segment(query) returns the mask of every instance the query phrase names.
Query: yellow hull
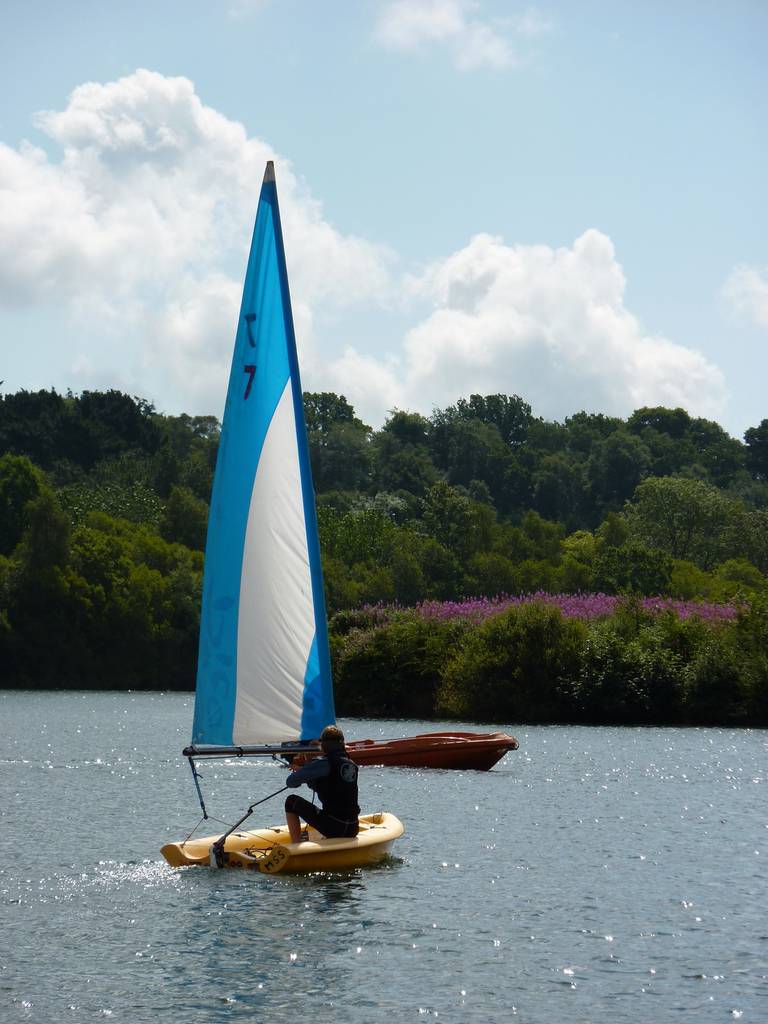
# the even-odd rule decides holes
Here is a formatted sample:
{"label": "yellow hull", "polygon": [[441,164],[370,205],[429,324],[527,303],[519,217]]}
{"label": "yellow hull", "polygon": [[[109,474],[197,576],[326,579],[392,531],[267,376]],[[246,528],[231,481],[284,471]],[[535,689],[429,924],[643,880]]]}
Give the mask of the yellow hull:
{"label": "yellow hull", "polygon": [[[356,837],[349,839],[330,839],[322,837],[314,828],[308,828],[309,840],[297,844],[291,843],[286,825],[248,831],[239,830],[228,837],[224,849],[223,867],[250,868],[268,874],[343,870],[374,864],[387,856],[394,841],[403,834],[404,827],[398,818],[386,811],[359,816],[360,830]],[[172,867],[196,865],[211,866],[211,847],[219,837],[215,835],[162,846],[161,853]]]}

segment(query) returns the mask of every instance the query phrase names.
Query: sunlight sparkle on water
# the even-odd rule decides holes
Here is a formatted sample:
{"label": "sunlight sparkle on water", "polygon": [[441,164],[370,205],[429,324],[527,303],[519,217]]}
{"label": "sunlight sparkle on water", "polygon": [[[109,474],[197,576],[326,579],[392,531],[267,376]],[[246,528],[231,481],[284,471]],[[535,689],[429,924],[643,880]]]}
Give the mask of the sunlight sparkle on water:
{"label": "sunlight sparkle on water", "polygon": [[[503,768],[483,775],[367,769],[366,796],[391,807],[406,824],[401,863],[386,871],[305,880],[170,869],[156,852],[163,839],[185,834],[199,811],[180,755],[161,753],[189,730],[190,697],[88,693],[100,716],[80,732],[79,694],[0,694],[8,735],[24,742],[25,756],[2,761],[6,793],[15,794],[0,811],[10,854],[0,861],[0,889],[11,934],[0,969],[5,1000],[30,1024],[61,1020],[128,1018],[117,993],[131,992],[130,1024],[207,1024],[218,1019],[281,1021],[290,1002],[331,1014],[338,1024],[385,1024],[410,1018],[470,1024],[519,1018],[535,1024],[596,1019],[600,1007],[612,1024],[675,1020],[682,1024],[766,1020],[759,1008],[765,992],[764,920],[754,895],[758,854],[767,855],[768,823],[753,780],[764,781],[768,732],[702,729],[508,728],[524,741]],[[267,793],[281,766],[243,767],[234,759],[206,776],[217,798],[232,781],[241,786],[244,806],[254,798],[260,775]],[[57,859],[26,841],[31,820],[55,823]],[[430,724],[357,722],[357,735],[429,730]],[[461,817],[491,826],[477,831],[448,827]],[[501,963],[513,965],[512,985],[498,985]],[[645,989],[654,1011],[638,1012],[637,997]],[[73,813],[75,807],[98,811],[98,821]],[[28,742],[50,721],[32,756]],[[116,730],[117,716],[126,723],[124,739]],[[441,933],[429,942],[423,929]],[[54,752],[44,744],[55,733]],[[68,985],[56,986],[66,969]]]}

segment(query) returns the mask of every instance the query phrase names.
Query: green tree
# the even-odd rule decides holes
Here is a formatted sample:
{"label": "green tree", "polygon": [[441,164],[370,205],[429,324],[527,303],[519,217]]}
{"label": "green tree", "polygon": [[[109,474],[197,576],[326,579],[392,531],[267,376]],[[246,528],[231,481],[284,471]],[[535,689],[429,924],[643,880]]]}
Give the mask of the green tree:
{"label": "green tree", "polygon": [[710,631],[685,668],[683,676],[686,696],[687,720],[706,725],[740,724],[746,717],[748,697],[748,686],[743,658],[734,647],[733,638],[730,633],[721,631]]}
{"label": "green tree", "polygon": [[358,428],[365,432],[370,432],[370,428],[355,416],[354,409],[344,396],[329,392],[316,393],[310,392],[303,392],[303,406],[306,426],[309,434],[326,434],[336,426],[340,424],[347,424]]}
{"label": "green tree", "polygon": [[469,402],[461,398],[456,404],[456,408],[460,415],[467,419],[476,419],[495,426],[503,440],[512,447],[523,444],[527,439],[529,429],[533,420],[531,406],[517,395],[508,396],[501,394],[482,396],[474,394],[470,396]]}
{"label": "green tree", "polygon": [[724,538],[729,527],[742,511],[740,505],[713,486],[700,480],[678,477],[648,478],[639,485],[632,500],[625,508],[625,514],[633,539],[646,547],[663,551],[675,558],[692,560],[706,570],[730,554],[724,547]]}
{"label": "green tree", "polygon": [[447,600],[454,598],[463,591],[464,575],[455,553],[433,537],[426,537],[419,542],[418,555],[427,590],[426,596],[432,599]]}
{"label": "green tree", "polygon": [[742,558],[731,558],[720,564],[713,572],[712,591],[716,600],[736,602],[753,599],[757,594],[768,590],[768,579],[750,562]]}
{"label": "green tree", "polygon": [[362,603],[360,586],[351,569],[342,559],[324,555],[322,560],[325,598],[326,607],[329,615],[333,615],[340,611],[357,608]]}
{"label": "green tree", "polygon": [[0,458],[0,555],[10,555],[22,537],[26,522],[26,509],[29,503],[39,496],[46,486],[42,472],[26,457],[8,454],[3,454]]}
{"label": "green tree", "polygon": [[168,498],[172,490],[178,484],[182,474],[183,461],[170,439],[166,438],[160,446],[153,459],[152,488],[162,498]]}
{"label": "green tree", "polygon": [[629,537],[629,527],[625,518],[619,513],[611,511],[607,514],[605,519],[596,532],[596,535],[601,545],[607,547],[620,547],[628,541]]}
{"label": "green tree", "polygon": [[562,560],[557,570],[555,587],[561,593],[584,593],[595,589],[595,572],[591,565],[581,561],[571,555],[565,555]]}
{"label": "green tree", "polygon": [[673,559],[669,583],[667,592],[670,597],[681,600],[710,599],[712,595],[712,576],[689,560]]}
{"label": "green tree", "polygon": [[511,396],[496,394],[484,396],[474,394],[468,399],[459,399],[455,405],[442,410],[436,410],[432,418],[433,433],[439,435],[442,427],[459,421],[469,422],[474,421],[495,427],[503,442],[510,447],[515,447],[527,441],[528,431],[533,419],[530,405],[518,396]]}
{"label": "green tree", "polygon": [[561,543],[562,558],[558,571],[558,578],[557,590],[568,593],[586,592],[594,589],[594,566],[598,553],[598,541],[589,531],[579,530],[566,537]]}
{"label": "green tree", "polygon": [[597,591],[610,594],[633,594],[653,596],[667,593],[672,576],[673,559],[663,551],[649,549],[638,544],[629,543],[620,547],[606,547],[598,555],[595,561],[593,585]]}
{"label": "green tree", "polygon": [[518,451],[511,454],[506,460],[497,479],[492,481],[494,500],[500,514],[517,515],[530,508],[533,503],[533,492],[532,477],[536,460],[523,457],[524,453]]}
{"label": "green tree", "polygon": [[114,389],[105,392],[83,391],[77,402],[79,416],[96,441],[101,457],[112,458],[126,451],[135,450],[152,455],[161,445],[162,434],[153,407],[142,399],[134,399]]}
{"label": "green tree", "polygon": [[399,411],[394,411],[379,432],[372,438],[376,464],[376,479],[379,489],[397,492],[402,490],[420,497],[438,480],[440,475],[430,456],[428,446],[429,422],[421,415]]}
{"label": "green tree", "polygon": [[568,529],[573,529],[584,520],[589,504],[589,490],[583,464],[563,453],[545,455],[540,461],[538,469],[533,476],[533,494],[535,509],[546,519],[559,521]]}
{"label": "green tree", "polygon": [[25,528],[21,540],[14,552],[9,583],[7,618],[10,636],[5,679],[9,684],[33,687],[54,687],[71,684],[73,662],[81,661],[88,657],[77,619],[71,612],[78,602],[77,583],[69,569],[70,526],[68,518],[61,510],[51,489],[44,486],[38,495],[26,505]]}
{"label": "green tree", "polygon": [[757,427],[749,428],[744,435],[746,450],[745,460],[747,468],[754,478],[761,481],[768,481],[768,419],[763,419]]}
{"label": "green tree", "polygon": [[523,535],[529,542],[528,550],[532,556],[547,560],[554,564],[559,561],[561,554],[561,546],[564,534],[563,524],[544,520],[537,512],[531,510],[523,517],[521,528]]}
{"label": "green tree", "polygon": [[721,487],[725,487],[732,483],[740,471],[744,469],[746,461],[746,453],[743,445],[726,433],[720,425],[713,421],[701,418],[696,418],[691,421],[689,436],[698,460],[705,469],[712,482]]}
{"label": "green tree", "polygon": [[732,535],[734,552],[746,558],[764,574],[768,574],[768,507],[759,509],[748,509],[736,520],[732,520],[733,531]]}
{"label": "green tree", "polygon": [[529,423],[526,449],[527,451],[541,454],[548,453],[555,453],[565,450],[568,444],[568,431],[565,426],[556,422],[545,421],[539,417]]}
{"label": "green tree", "polygon": [[405,606],[414,605],[427,596],[427,583],[423,569],[416,554],[412,550],[403,549],[398,546],[392,553],[390,565],[396,601],[400,604]]}
{"label": "green tree", "polygon": [[39,494],[26,505],[25,512],[25,528],[21,541],[16,550],[22,565],[30,587],[39,585],[54,568],[61,569],[66,567],[69,555],[70,527],[69,518],[62,510],[54,493],[47,486],[42,488]]}
{"label": "green tree", "polygon": [[73,525],[78,525],[85,521],[91,512],[102,512],[112,517],[128,520],[137,523],[158,524],[163,513],[164,506],[158,495],[150,488],[138,481],[130,487],[111,483],[99,484],[76,484],[60,489],[58,495],[62,506],[68,513]]}
{"label": "green tree", "polygon": [[362,507],[343,514],[325,506],[319,506],[318,511],[318,521],[321,549],[324,556],[340,559],[348,565],[373,561],[380,562],[385,561],[392,546],[396,528],[390,518],[384,513],[374,508]]}
{"label": "green tree", "polygon": [[211,496],[215,461],[211,459],[210,445],[208,450],[203,449],[191,451],[183,466],[181,476],[182,484],[188,488],[196,497],[208,504]]}
{"label": "green tree", "polygon": [[430,488],[424,499],[422,522],[427,532],[461,559],[465,559],[476,552],[490,549],[492,526],[496,516],[488,506],[477,505],[445,482],[441,480]]}
{"label": "green tree", "polygon": [[646,476],[651,461],[648,449],[638,437],[622,429],[613,433],[594,447],[588,462],[587,470],[596,500],[605,509],[617,509],[631,496],[642,479]]}
{"label": "green tree", "polygon": [[314,486],[318,492],[333,490],[367,490],[371,481],[373,462],[373,453],[367,428],[360,428],[350,423],[338,423],[332,425],[327,432],[310,436],[310,455]]}
{"label": "green tree", "polygon": [[159,522],[160,535],[167,541],[180,543],[194,550],[203,551],[205,547],[208,513],[208,505],[193,495],[189,489],[181,487],[173,487]]}
{"label": "green tree", "polygon": [[317,393],[304,392],[303,400],[314,486],[318,492],[333,490],[366,490],[370,484],[373,461],[373,451],[371,447],[371,429],[355,416],[353,408],[344,397],[329,392]]}
{"label": "green tree", "polygon": [[54,391],[21,392],[0,397],[0,451],[26,456],[42,469],[51,471],[59,462],[68,461],[76,465],[91,467],[97,456],[96,447],[85,426],[80,422],[74,399],[64,399]]}
{"label": "green tree", "polygon": [[600,414],[593,414],[582,411],[564,419],[564,426],[567,432],[567,447],[569,451],[580,454],[585,458],[589,456],[593,447],[623,426],[623,421],[616,417],[611,417]]}
{"label": "green tree", "polygon": [[440,477],[426,452],[412,446],[407,446],[387,449],[388,446],[383,445],[379,447],[378,468],[378,476],[379,486],[386,490],[397,492],[405,492],[421,497]]}
{"label": "green tree", "polygon": [[457,418],[447,431],[443,461],[438,463],[439,467],[446,472],[450,484],[468,487],[473,480],[489,481],[492,485],[503,472],[511,457],[508,446],[504,442],[496,426],[476,420]]}
{"label": "green tree", "polygon": [[513,593],[517,582],[516,568],[514,563],[508,558],[498,552],[481,552],[471,557],[467,565],[467,594],[471,596],[494,596]]}
{"label": "green tree", "polygon": [[664,407],[642,407],[633,412],[627,421],[627,429],[633,433],[642,434],[645,430],[650,429],[658,433],[665,434],[676,440],[682,440],[690,429],[691,419],[688,413],[683,409],[679,407],[672,409]]}

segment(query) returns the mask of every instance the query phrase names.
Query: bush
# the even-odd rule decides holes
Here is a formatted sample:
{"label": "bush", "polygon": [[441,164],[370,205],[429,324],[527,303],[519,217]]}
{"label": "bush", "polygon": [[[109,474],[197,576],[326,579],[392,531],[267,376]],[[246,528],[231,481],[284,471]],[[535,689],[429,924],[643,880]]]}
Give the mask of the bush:
{"label": "bush", "polygon": [[743,668],[742,675],[746,705],[747,722],[754,726],[768,726],[768,599],[763,597],[754,599],[751,605],[741,610],[733,630],[733,641]]}
{"label": "bush", "polygon": [[672,724],[680,720],[682,701],[681,655],[666,644],[662,629],[649,627],[627,642],[613,621],[593,625],[585,649],[576,695],[580,717],[592,722],[621,724],[658,723]]}
{"label": "bush", "polygon": [[740,660],[734,647],[730,633],[712,631],[685,670],[687,720],[698,724],[713,725],[737,724],[744,720],[746,709],[746,689]]}
{"label": "bush", "polygon": [[337,635],[333,636],[332,651],[334,663],[335,699],[337,712],[342,715],[361,715],[430,718],[434,716],[436,691],[440,681],[442,668],[462,633],[468,628],[466,623],[425,620],[412,613],[405,612],[385,625],[365,630],[353,629],[342,638]]}
{"label": "bush", "polygon": [[329,621],[329,635],[341,638],[353,630],[370,630],[389,621],[393,613],[393,606],[373,605],[355,609],[344,609],[334,614]]}
{"label": "bush", "polygon": [[446,665],[437,701],[438,714],[447,716],[497,722],[524,721],[559,721],[568,719],[571,711],[573,682],[577,678],[588,627],[580,621],[564,618],[556,608],[534,603],[514,607],[468,631],[461,646]]}

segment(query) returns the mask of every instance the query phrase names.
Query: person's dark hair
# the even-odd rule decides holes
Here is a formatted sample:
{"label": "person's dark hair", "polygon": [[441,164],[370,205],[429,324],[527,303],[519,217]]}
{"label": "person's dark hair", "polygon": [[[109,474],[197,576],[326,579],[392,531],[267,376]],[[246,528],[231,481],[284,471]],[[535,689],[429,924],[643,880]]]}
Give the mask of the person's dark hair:
{"label": "person's dark hair", "polygon": [[342,730],[334,725],[330,725],[324,728],[320,738],[320,742],[322,749],[326,751],[334,749],[343,749],[345,742]]}

